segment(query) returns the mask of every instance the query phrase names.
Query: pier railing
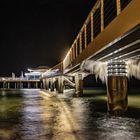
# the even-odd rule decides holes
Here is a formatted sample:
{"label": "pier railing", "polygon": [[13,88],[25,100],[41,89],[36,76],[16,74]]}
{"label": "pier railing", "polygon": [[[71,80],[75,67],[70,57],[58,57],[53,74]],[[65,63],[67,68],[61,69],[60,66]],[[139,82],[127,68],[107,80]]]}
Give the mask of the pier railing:
{"label": "pier railing", "polygon": [[138,12],[139,10],[140,1],[138,0],[98,0],[91,11],[83,25],[80,31],[76,37],[70,48],[63,61],[63,70],[65,70],[68,68],[72,68],[95,53],[101,49],[106,45],[111,42],[118,37],[121,36],[128,31],[140,23]]}

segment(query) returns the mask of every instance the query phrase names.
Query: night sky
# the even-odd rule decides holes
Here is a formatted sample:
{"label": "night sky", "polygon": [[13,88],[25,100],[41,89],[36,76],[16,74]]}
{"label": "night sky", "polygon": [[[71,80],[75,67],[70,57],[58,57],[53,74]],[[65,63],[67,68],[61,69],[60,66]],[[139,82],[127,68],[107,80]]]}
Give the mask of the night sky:
{"label": "night sky", "polygon": [[18,76],[20,73],[20,71],[26,71],[26,68],[32,68],[40,66],[52,66],[63,60],[63,59],[74,40],[96,0],[21,0],[15,1],[9,0],[5,0],[0,2],[0,16],[1,20],[0,32],[1,36],[0,45],[0,49],[1,53],[0,58],[0,76],[7,76],[11,75],[11,72],[15,72]]}

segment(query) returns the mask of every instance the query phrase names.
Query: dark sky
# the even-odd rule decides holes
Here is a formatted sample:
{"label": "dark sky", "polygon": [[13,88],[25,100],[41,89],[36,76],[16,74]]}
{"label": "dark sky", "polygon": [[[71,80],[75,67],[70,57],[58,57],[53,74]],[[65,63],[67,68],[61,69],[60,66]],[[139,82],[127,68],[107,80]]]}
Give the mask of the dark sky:
{"label": "dark sky", "polygon": [[0,76],[6,76],[14,72],[18,74],[22,71],[26,71],[26,67],[36,67],[41,65],[52,66],[56,64],[61,61],[64,57],[70,46],[74,40],[96,0],[16,0],[18,1],[10,0],[4,0],[0,2],[0,16],[1,20],[0,33],[1,34],[0,47],[1,54],[0,55]]}

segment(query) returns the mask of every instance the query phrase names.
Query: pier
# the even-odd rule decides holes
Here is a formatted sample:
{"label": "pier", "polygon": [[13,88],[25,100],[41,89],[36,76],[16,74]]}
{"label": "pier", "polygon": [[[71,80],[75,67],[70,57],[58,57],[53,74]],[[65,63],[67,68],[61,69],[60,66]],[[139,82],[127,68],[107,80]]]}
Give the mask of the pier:
{"label": "pier", "polygon": [[1,78],[0,81],[0,89],[20,89],[29,88],[27,89],[34,88],[42,88],[42,84],[41,84],[40,80],[28,80],[19,78],[15,79],[9,78]]}
{"label": "pier", "polygon": [[[75,96],[79,97],[83,96],[83,79],[89,75],[95,75],[96,79],[100,79],[104,83],[106,84],[107,94],[108,101],[107,99],[108,110],[110,113],[117,114],[125,113],[127,111],[128,103],[128,96],[127,92],[128,88],[129,77],[134,77],[140,80],[140,16],[139,12],[140,6],[140,0],[97,0],[97,1],[91,10],[88,16],[76,37],[70,47],[70,48],[62,61],[56,65],[50,68],[44,69],[39,74],[37,80],[28,78],[29,79],[0,79],[0,88],[20,88],[18,89],[27,88],[39,88],[44,89],[49,91],[63,94],[64,89],[74,89]],[[31,73],[25,74],[30,77]],[[30,73],[34,71],[30,69]],[[35,71],[37,72],[40,70],[36,69]]]}
{"label": "pier", "polygon": [[[51,68],[47,72],[43,73],[41,79],[43,83],[43,88],[50,91],[56,91],[59,93],[63,93],[64,87],[75,88],[75,95],[79,97],[83,95],[83,80],[86,76],[90,75],[94,75],[102,80],[105,84],[106,82],[108,102],[107,100],[108,108],[108,112],[118,114],[126,112],[128,103],[127,96],[128,79],[131,75],[139,79],[140,69],[140,63],[139,65],[140,57],[140,16],[139,12],[140,6],[140,0],[98,0],[92,9],[82,27],[72,44],[70,48],[63,61]],[[134,66],[136,71],[132,73],[131,70]]]}
{"label": "pier", "polygon": [[56,0],[24,0],[13,1],[7,0],[1,2],[1,21],[2,25],[0,26],[1,40],[0,45],[1,49],[0,62],[1,66],[0,73],[0,140],[140,140],[140,0]]}

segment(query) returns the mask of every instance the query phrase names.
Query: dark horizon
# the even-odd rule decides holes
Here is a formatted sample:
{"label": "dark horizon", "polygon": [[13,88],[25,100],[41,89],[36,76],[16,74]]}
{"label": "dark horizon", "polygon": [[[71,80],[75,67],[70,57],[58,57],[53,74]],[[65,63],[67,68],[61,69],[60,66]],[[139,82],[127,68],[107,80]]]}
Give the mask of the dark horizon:
{"label": "dark horizon", "polygon": [[78,1],[70,0],[72,1],[58,0],[55,2],[51,0],[33,0],[35,1],[30,0],[14,1],[7,0],[1,2],[1,28],[0,26],[1,34],[1,40],[0,44],[1,48],[0,62],[1,66],[0,72],[0,76],[9,76],[13,72],[19,75],[21,71],[25,72],[28,68],[32,68],[40,66],[52,66],[60,62],[64,57],[70,47],[83,24],[94,4],[97,0],[89,1],[84,1],[76,0]]}

